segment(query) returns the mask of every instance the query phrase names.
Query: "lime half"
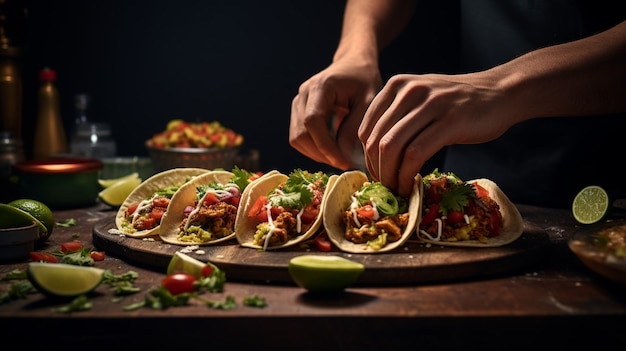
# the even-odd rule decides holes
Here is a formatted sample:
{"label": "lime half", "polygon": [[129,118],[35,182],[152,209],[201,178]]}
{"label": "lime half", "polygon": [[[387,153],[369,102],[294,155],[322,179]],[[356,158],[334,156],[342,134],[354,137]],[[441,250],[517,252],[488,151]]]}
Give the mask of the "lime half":
{"label": "lime half", "polygon": [[104,270],[99,268],[59,263],[30,262],[27,271],[28,278],[35,288],[41,292],[49,296],[62,297],[73,297],[88,293],[92,291],[100,285],[104,276]]}
{"label": "lime half", "polygon": [[595,223],[603,219],[607,214],[610,207],[610,203],[608,193],[602,187],[595,185],[591,185],[582,189],[575,197],[572,206],[572,213],[576,221],[582,224],[590,224]]}
{"label": "lime half", "polygon": [[354,284],[365,270],[364,265],[360,263],[337,256],[313,255],[303,255],[292,258],[289,262],[288,268],[290,276],[297,285],[308,290],[309,292],[320,293],[330,293],[339,292]]}

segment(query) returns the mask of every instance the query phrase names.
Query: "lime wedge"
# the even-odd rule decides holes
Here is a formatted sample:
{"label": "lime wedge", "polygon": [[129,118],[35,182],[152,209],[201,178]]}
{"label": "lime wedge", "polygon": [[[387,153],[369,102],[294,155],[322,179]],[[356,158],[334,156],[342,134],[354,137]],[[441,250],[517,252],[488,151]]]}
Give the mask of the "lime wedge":
{"label": "lime wedge", "polygon": [[132,177],[127,179],[119,181],[113,184],[99,192],[98,196],[101,201],[110,206],[115,207],[119,207],[125,200],[135,188],[141,184],[141,179],[137,177]]}
{"label": "lime wedge", "polygon": [[575,197],[572,206],[572,213],[576,221],[582,224],[590,224],[595,223],[603,219],[607,214],[610,207],[610,203],[608,193],[602,187],[595,185],[591,185],[582,189]]}
{"label": "lime wedge", "polygon": [[98,179],[98,181],[99,185],[103,188],[107,188],[119,182],[131,179],[139,178],[139,174],[136,172],[134,172],[127,175],[120,177],[116,178],[104,179]]}
{"label": "lime wedge", "polygon": [[364,271],[365,268],[363,264],[337,256],[313,255],[303,255],[292,258],[289,262],[288,268],[290,276],[297,285],[308,290],[309,292],[320,293],[331,293],[341,291],[355,283]]}
{"label": "lime wedge", "polygon": [[35,288],[41,292],[49,296],[60,297],[74,297],[91,292],[101,284],[104,274],[104,270],[96,267],[79,266],[61,263],[30,262],[27,271],[28,278]]}
{"label": "lime wedge", "polygon": [[31,214],[17,207],[6,204],[0,204],[0,228],[10,228],[24,226],[28,225],[34,222],[38,225],[38,240],[41,238],[47,238],[49,233],[45,225]]}
{"label": "lime wedge", "polygon": [[172,257],[168,265],[167,270],[167,275],[170,275],[174,273],[180,273],[182,272],[191,274],[198,278],[209,275],[218,268],[210,263],[206,263],[194,258],[179,251],[177,251]]}

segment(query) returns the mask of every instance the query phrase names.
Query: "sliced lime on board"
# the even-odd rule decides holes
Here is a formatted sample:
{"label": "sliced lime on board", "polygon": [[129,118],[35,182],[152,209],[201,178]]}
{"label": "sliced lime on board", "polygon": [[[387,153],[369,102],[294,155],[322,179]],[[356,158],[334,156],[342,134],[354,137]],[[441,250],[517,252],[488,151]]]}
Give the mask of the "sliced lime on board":
{"label": "sliced lime on board", "polygon": [[97,179],[99,184],[102,188],[107,188],[117,183],[130,179],[139,179],[139,174],[138,172],[134,172],[127,175],[116,178],[101,179]]}
{"label": "sliced lime on board", "polygon": [[605,218],[611,207],[608,194],[604,188],[596,185],[591,185],[582,189],[575,197],[572,206],[572,213],[576,221],[582,224],[590,224],[598,222],[604,218]]}
{"label": "sliced lime on board", "polygon": [[122,205],[122,204],[134,189],[141,184],[142,180],[138,177],[133,177],[125,179],[116,182],[100,191],[98,195],[99,199],[106,204],[113,207],[118,207]]}
{"label": "sliced lime on board", "polygon": [[308,290],[309,292],[320,293],[330,293],[339,292],[356,283],[358,279],[365,270],[365,265],[339,256],[315,255],[302,255],[292,258],[289,262],[288,268],[290,276],[297,285]]}
{"label": "sliced lime on board", "polygon": [[27,276],[30,281],[37,290],[49,296],[60,297],[73,297],[89,293],[98,287],[103,280],[104,274],[104,270],[100,268],[59,263],[30,262],[27,271]]}

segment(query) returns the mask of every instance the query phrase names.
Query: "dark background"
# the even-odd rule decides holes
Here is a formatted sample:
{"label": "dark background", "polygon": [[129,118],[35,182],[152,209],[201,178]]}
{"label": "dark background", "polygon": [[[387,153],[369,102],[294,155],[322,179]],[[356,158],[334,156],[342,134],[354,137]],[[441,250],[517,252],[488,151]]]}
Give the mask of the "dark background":
{"label": "dark background", "polygon": [[[111,125],[120,156],[148,156],[143,143],[154,134],[163,130],[170,119],[179,118],[190,121],[218,121],[245,136],[244,149],[259,149],[261,170],[277,169],[286,172],[298,167],[306,169],[328,169],[323,165],[313,162],[290,147],[288,137],[291,101],[303,81],[329,64],[339,39],[345,1],[333,0],[214,1],[108,0],[70,1],[66,0],[4,0],[12,7],[25,7],[24,21],[11,27],[8,35],[25,50],[22,64],[23,88],[23,137],[27,159],[31,153],[37,104],[38,70],[47,66],[57,71],[62,116],[68,137],[75,117],[74,96],[79,93],[88,93],[92,99],[87,117],[94,121],[108,121]],[[439,25],[446,22],[453,23],[452,1],[446,0],[431,5],[415,18],[409,29],[382,53],[381,66],[384,79],[395,73],[443,71],[454,59],[455,28]],[[423,34],[419,43],[412,36],[418,32]]]}

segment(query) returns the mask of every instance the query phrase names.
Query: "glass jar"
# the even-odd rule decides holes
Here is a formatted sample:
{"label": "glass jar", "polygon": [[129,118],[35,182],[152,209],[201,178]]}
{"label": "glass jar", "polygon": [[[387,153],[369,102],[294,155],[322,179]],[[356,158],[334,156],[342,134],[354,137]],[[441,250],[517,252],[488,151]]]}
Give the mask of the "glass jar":
{"label": "glass jar", "polygon": [[71,152],[73,155],[99,159],[103,158],[117,156],[116,144],[112,136],[110,124],[106,123],[100,123],[89,122],[78,124],[74,135],[71,142]]}

